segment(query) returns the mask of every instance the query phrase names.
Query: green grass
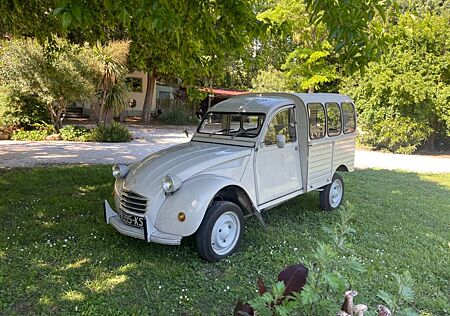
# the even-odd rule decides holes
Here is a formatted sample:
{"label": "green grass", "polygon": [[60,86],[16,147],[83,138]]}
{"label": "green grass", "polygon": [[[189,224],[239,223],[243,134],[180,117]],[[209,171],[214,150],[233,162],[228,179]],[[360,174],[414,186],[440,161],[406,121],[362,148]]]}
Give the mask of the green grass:
{"label": "green grass", "polygon": [[[331,225],[338,217],[337,212],[325,213],[318,210],[318,193],[311,193],[297,198],[264,214],[270,228],[265,232],[254,219],[249,220],[240,251],[228,259],[212,264],[198,259],[193,238],[188,238],[178,247],[151,244],[121,235],[111,227],[103,223],[102,200],[111,196],[113,182],[109,167],[92,167],[76,166],[27,169],[0,171],[0,314],[71,314],[80,313],[98,315],[160,314],[201,313],[230,315],[237,299],[248,300],[256,296],[255,279],[261,275],[269,284],[276,279],[277,273],[287,265],[300,262],[309,257],[317,241],[328,241],[321,228],[322,224]],[[378,290],[394,291],[395,281],[391,273],[408,269],[415,279],[416,307],[419,311],[428,311],[436,315],[449,315],[450,271],[449,266],[450,175],[429,175],[388,171],[372,171],[366,170],[344,175],[346,186],[346,200],[353,204],[356,214],[352,226],[358,231],[352,241],[355,251],[367,270],[352,287],[359,292],[356,302],[368,304],[372,309],[380,301],[375,298]]]}

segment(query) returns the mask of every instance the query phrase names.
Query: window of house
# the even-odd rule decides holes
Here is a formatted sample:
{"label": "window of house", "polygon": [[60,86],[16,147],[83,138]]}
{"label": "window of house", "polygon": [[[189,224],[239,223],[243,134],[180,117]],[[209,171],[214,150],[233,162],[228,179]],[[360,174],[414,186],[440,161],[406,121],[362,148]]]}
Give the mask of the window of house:
{"label": "window of house", "polygon": [[327,105],[326,103],[327,122],[328,132],[328,136],[336,136],[340,134],[342,129],[341,115],[341,111],[339,105],[336,103],[328,103]]}
{"label": "window of house", "polygon": [[159,99],[170,99],[170,92],[164,91],[159,91]]}
{"label": "window of house", "polygon": [[268,146],[276,144],[276,135],[284,135],[287,143],[291,143],[296,141],[295,118],[295,113],[293,108],[289,108],[281,111],[276,114],[272,119],[269,125],[264,141],[265,145]]}
{"label": "window of house", "polygon": [[343,123],[344,134],[352,133],[355,131],[356,127],[356,115],[354,105],[351,103],[342,103]]}
{"label": "window of house", "polygon": [[325,117],[325,113],[323,105],[319,103],[308,104],[309,122],[309,135],[311,140],[316,139],[323,138],[325,135],[325,124],[326,126]]}
{"label": "window of house", "polygon": [[142,84],[142,78],[136,77],[129,77],[125,78],[125,81],[129,91],[132,92],[142,92],[143,85]]}

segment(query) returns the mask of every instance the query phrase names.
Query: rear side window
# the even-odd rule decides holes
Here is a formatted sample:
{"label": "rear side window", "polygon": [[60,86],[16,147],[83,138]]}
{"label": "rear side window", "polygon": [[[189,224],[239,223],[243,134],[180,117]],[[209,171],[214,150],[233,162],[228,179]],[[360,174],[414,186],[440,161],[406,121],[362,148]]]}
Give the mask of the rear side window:
{"label": "rear side window", "polygon": [[327,119],[328,136],[336,136],[340,134],[342,129],[341,116],[341,111],[339,105],[336,103],[327,103],[326,105]]}
{"label": "rear side window", "polygon": [[352,133],[355,131],[356,127],[356,115],[354,105],[351,103],[342,103],[343,123],[344,134]]}
{"label": "rear side window", "polygon": [[309,120],[309,135],[311,140],[316,139],[323,138],[325,135],[325,113],[323,105],[319,103],[311,103],[313,104],[308,104]]}

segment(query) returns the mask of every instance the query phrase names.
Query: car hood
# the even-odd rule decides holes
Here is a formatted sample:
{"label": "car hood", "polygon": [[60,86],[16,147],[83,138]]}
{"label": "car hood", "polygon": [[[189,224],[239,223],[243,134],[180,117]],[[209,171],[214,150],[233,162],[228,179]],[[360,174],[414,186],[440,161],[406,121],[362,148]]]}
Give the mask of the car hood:
{"label": "car hood", "polygon": [[190,142],[165,149],[152,154],[138,163],[131,166],[128,174],[124,182],[124,187],[128,189],[144,195],[155,194],[162,190],[162,181],[163,177],[169,174],[178,176],[182,182],[197,174],[228,162],[234,161],[233,166],[237,167],[241,166],[243,171],[244,157],[251,154],[251,148],[191,141]]}

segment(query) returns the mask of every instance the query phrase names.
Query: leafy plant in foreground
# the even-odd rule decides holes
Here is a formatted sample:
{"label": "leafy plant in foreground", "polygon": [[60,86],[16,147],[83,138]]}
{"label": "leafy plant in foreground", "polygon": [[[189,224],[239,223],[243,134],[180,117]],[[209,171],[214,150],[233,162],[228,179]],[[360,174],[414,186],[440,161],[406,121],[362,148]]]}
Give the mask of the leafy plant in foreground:
{"label": "leafy plant in foreground", "polygon": [[340,300],[344,291],[350,287],[350,282],[357,273],[364,271],[363,267],[351,253],[351,245],[348,241],[348,237],[356,231],[349,225],[353,214],[352,207],[348,202],[345,207],[341,207],[340,213],[340,221],[332,227],[324,227],[324,230],[331,236],[332,243],[318,243],[317,247],[313,252],[312,259],[305,264],[308,269],[308,275],[306,284],[301,291],[294,292],[292,295],[282,297],[286,287],[283,282],[279,282],[274,285],[271,292],[267,292],[249,302],[255,311],[260,315],[290,315],[294,313],[299,313],[302,315],[329,315],[334,313],[338,310]]}
{"label": "leafy plant in foreground", "polygon": [[314,250],[312,258],[306,265],[309,270],[308,281],[301,293],[294,295],[295,299],[299,301],[299,311],[305,315],[327,315],[336,312],[340,300],[346,289],[350,288],[351,282],[357,274],[363,272],[364,269],[361,264],[351,252],[351,245],[348,241],[349,236],[356,232],[350,225],[350,221],[353,215],[352,207],[348,202],[345,207],[341,207],[340,214],[340,221],[332,227],[324,227],[324,231],[330,235],[332,242],[328,243],[319,242],[317,248]]}
{"label": "leafy plant in foreground", "polygon": [[406,271],[401,274],[392,273],[396,280],[398,289],[396,293],[392,294],[383,290],[380,290],[377,295],[377,297],[384,301],[390,309],[392,313],[392,316],[397,315],[405,315],[410,316],[417,315],[410,306],[404,309],[403,310],[402,306],[409,305],[414,301],[413,279],[409,271]]}

